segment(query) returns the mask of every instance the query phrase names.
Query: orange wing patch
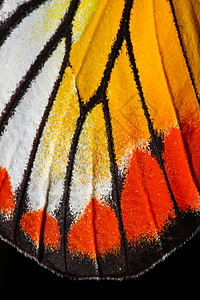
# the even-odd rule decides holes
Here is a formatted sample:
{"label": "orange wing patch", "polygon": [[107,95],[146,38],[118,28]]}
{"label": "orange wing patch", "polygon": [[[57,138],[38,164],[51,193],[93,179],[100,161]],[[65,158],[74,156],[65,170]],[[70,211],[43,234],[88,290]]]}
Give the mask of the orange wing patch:
{"label": "orange wing patch", "polygon": [[[21,228],[30,238],[36,248],[39,244],[41,231],[42,221],[44,216],[43,215],[43,209],[39,209],[38,211],[29,211],[25,214],[22,217],[20,223]],[[51,250],[55,250],[59,248],[60,246],[60,229],[57,221],[54,217],[47,213],[46,216],[44,228],[44,232],[43,241],[45,247]]]}
{"label": "orange wing patch", "polygon": [[85,256],[89,255],[91,259],[96,259],[97,253],[103,256],[108,252],[115,253],[119,251],[120,247],[120,236],[117,218],[114,211],[106,204],[99,201],[95,199],[91,199],[83,214],[81,214],[80,218],[72,224],[68,237],[68,248],[71,253],[76,256],[80,254]]}
{"label": "orange wing patch", "polygon": [[200,163],[199,165],[200,157],[199,145],[200,137],[200,122],[195,122],[190,121],[182,126],[182,131],[184,138],[187,143],[188,148],[190,155],[191,160],[193,168],[194,174],[199,185],[200,185]]}
{"label": "orange wing patch", "polygon": [[188,159],[184,144],[182,138],[181,134],[180,129],[174,127],[170,133],[166,135],[165,140],[165,150],[163,154],[163,158],[165,162],[165,166],[168,176],[171,187],[178,205],[181,211],[194,210],[199,210],[200,206],[199,193],[195,183],[194,177],[192,175],[191,165]]}
{"label": "orange wing patch", "polygon": [[10,218],[13,213],[15,208],[14,195],[11,184],[9,175],[6,169],[7,168],[0,167],[0,212]]}
{"label": "orange wing patch", "polygon": [[127,238],[131,244],[132,244],[140,240],[150,240],[155,239],[158,233],[162,231],[167,224],[168,220],[174,218],[175,214],[172,201],[168,190],[166,184],[163,173],[155,158],[151,155],[149,151],[142,151],[138,149],[133,152],[130,164],[129,170],[128,170],[121,199],[122,216]]}

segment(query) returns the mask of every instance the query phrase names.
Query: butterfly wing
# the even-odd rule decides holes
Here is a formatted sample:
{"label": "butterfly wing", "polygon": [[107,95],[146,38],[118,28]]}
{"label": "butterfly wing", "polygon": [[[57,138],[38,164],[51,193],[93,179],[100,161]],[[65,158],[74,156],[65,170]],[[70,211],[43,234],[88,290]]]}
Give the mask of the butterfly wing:
{"label": "butterfly wing", "polygon": [[[136,276],[146,270],[188,239],[199,228],[199,154],[198,147],[200,135],[199,123],[198,72],[199,52],[191,49],[198,49],[198,22],[193,22],[198,4],[191,0],[180,6],[177,1],[115,1],[85,0],[79,1],[59,0],[33,1],[18,1],[9,5],[5,0],[1,5],[0,58],[3,63],[0,72],[0,112],[0,233],[3,238],[50,269],[62,275],[77,278],[118,278]],[[187,40],[188,34],[194,34],[189,46]],[[187,18],[187,26],[182,26]]]}

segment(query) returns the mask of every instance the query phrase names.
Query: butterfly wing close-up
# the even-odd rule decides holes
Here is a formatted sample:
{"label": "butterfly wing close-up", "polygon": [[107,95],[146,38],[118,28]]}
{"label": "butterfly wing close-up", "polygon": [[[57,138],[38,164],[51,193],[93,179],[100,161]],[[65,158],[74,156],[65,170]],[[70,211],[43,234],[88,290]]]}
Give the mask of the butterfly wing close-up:
{"label": "butterfly wing close-up", "polygon": [[200,17],[200,0],[194,0],[55,0],[0,0],[0,234],[3,239],[57,274],[71,278],[128,278],[137,276],[149,269],[193,236],[200,226]]}

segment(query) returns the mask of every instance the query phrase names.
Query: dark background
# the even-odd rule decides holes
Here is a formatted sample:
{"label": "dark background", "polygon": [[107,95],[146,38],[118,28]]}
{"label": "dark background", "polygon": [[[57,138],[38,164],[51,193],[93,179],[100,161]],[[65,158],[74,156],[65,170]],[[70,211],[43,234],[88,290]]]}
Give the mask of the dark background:
{"label": "dark background", "polygon": [[[199,289],[200,285],[200,277],[199,273],[200,267],[200,232],[169,256],[162,262],[158,264],[152,269],[138,278],[119,281],[113,280],[104,280],[100,281],[94,280],[79,280],[79,281],[62,278],[56,275],[40,266],[33,260],[24,256],[13,247],[0,240],[0,288],[10,292],[13,291],[20,294],[29,291],[29,297],[33,293],[41,294],[42,292],[49,293],[71,293],[96,295],[94,298],[99,295],[108,295],[108,291],[112,293],[119,291],[134,294],[139,291],[140,294],[147,292],[153,295],[161,293],[163,297],[169,290],[173,294],[175,289],[182,291]],[[128,298],[135,299],[135,297],[128,296]],[[199,293],[196,293],[197,297],[199,297]],[[73,297],[65,297],[67,299]]]}

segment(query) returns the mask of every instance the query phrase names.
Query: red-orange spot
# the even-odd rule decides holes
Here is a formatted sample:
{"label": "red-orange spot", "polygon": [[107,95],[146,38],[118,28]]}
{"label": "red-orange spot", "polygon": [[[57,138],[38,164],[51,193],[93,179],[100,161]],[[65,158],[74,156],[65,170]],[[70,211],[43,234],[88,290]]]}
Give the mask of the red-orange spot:
{"label": "red-orange spot", "polygon": [[[174,127],[165,137],[165,150],[163,154],[163,158],[165,162],[165,166],[170,184],[177,203],[181,211],[193,210],[197,210],[200,208],[199,193],[195,184],[194,178],[193,178],[185,147],[181,133],[180,129]],[[196,169],[198,176],[200,176],[199,169],[199,165],[198,167],[200,161],[199,149],[197,150],[197,141],[200,136],[199,134],[194,134],[194,139],[190,146],[193,156],[193,162],[197,169]],[[196,163],[198,159],[198,165]],[[190,134],[188,130],[188,135]],[[200,139],[198,143],[199,144]]]}
{"label": "red-orange spot", "polygon": [[172,218],[175,216],[173,206],[163,173],[155,158],[151,156],[150,152],[146,150],[143,151],[139,150],[135,150],[132,155],[130,166],[127,174],[121,199],[122,215],[124,226],[128,240],[133,244],[142,239],[151,239],[156,237],[157,233],[162,231],[167,224],[170,217]]}
{"label": "red-orange spot", "polygon": [[199,151],[200,145],[200,122],[196,123],[194,123],[190,121],[189,120],[187,124],[181,124],[181,127],[185,142],[186,142],[191,160],[191,161],[195,175],[199,185],[200,187],[200,149]]}
{"label": "red-orange spot", "polygon": [[[43,209],[40,209],[36,211],[29,211],[25,214],[22,217],[20,223],[21,229],[30,237],[32,242],[33,242],[34,246],[38,246],[40,237],[42,223],[43,215]],[[45,247],[52,250],[58,249],[60,245],[60,231],[59,226],[57,221],[54,217],[47,213],[46,216],[44,228],[44,235],[43,242]]]}
{"label": "red-orange spot", "polygon": [[[91,199],[84,212],[77,221],[72,224],[68,237],[68,248],[72,254],[76,255],[80,254],[85,255],[89,255],[93,260],[96,256],[96,247],[98,253],[102,255],[106,254],[106,252],[115,252],[119,250],[120,244],[120,236],[117,218],[114,211],[107,205],[102,203],[95,199]],[[95,238],[96,240],[96,246],[95,243]]]}
{"label": "red-orange spot", "polygon": [[9,175],[6,169],[7,168],[4,168],[0,167],[0,212],[9,216],[13,213],[15,208],[14,195],[11,184]]}

